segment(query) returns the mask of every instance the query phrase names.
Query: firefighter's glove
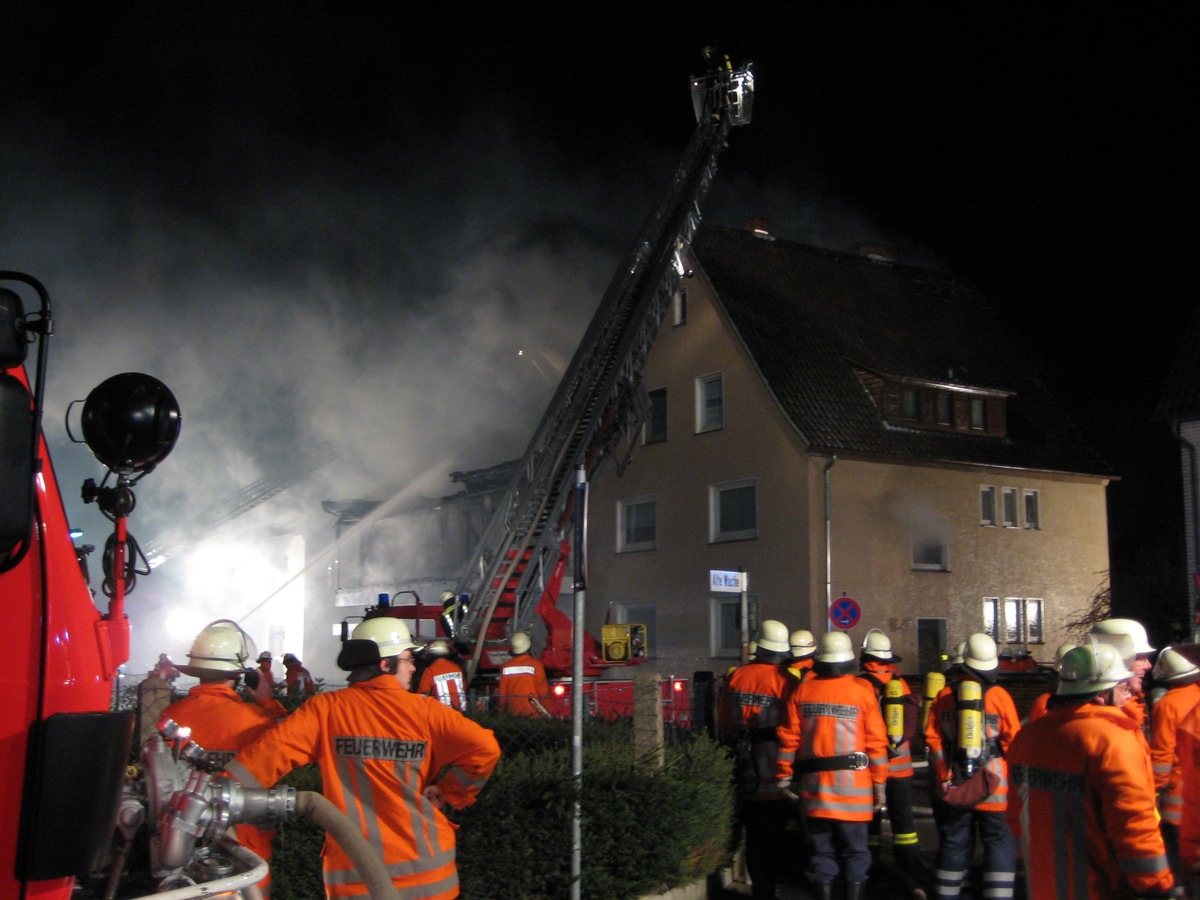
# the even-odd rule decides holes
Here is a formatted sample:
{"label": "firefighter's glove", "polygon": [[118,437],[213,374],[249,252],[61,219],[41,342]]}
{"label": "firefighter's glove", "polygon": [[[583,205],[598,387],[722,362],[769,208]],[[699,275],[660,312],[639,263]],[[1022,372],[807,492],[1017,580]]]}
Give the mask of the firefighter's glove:
{"label": "firefighter's glove", "polygon": [[885,808],[886,804],[886,783],[873,783],[873,812],[879,812]]}
{"label": "firefighter's glove", "polygon": [[785,776],[777,779],[776,786],[782,792],[787,793],[791,792],[792,780],[791,776]]}

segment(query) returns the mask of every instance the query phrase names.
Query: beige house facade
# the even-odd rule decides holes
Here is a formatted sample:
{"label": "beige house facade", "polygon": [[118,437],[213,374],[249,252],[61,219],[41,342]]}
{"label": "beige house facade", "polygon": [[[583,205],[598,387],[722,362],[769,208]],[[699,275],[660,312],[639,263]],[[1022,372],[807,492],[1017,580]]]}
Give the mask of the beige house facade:
{"label": "beige house facade", "polygon": [[[990,631],[1006,652],[1049,662],[1069,620],[1101,585],[1108,568],[1106,487],[1112,477],[1038,380],[973,288],[937,274],[877,260],[776,241],[760,233],[705,227],[696,234],[694,273],[659,332],[642,377],[651,404],[642,444],[620,477],[607,468],[592,486],[589,514],[588,630],[598,636],[605,621],[647,625],[652,664],[662,676],[724,670],[743,654],[743,608],[751,630],[765,617],[819,634],[840,626],[858,646],[870,627],[888,632],[908,674],[939,668],[941,654],[974,631]],[[713,572],[745,572],[746,593],[714,588]]]}

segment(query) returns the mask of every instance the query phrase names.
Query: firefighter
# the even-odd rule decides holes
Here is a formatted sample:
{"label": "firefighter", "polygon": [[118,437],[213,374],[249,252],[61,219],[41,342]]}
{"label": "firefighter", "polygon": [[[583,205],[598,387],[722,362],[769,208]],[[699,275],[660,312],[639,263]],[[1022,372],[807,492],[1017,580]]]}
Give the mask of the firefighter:
{"label": "firefighter", "polygon": [[[889,765],[886,786],[886,804],[893,837],[893,858],[901,870],[922,880],[929,877],[928,869],[920,859],[919,841],[913,809],[913,762],[911,746],[921,702],[904,679],[897,674],[896,666],[902,658],[893,652],[890,638],[882,630],[873,628],[865,635],[859,658],[860,678],[867,683],[880,704],[887,732]],[[874,817],[869,828],[869,843],[874,857],[880,844],[881,817]]]}
{"label": "firefighter", "polygon": [[[348,674],[349,688],[318,694],[298,708],[289,718],[240,752],[228,766],[228,772],[248,787],[267,788],[298,766],[316,761],[320,768],[323,794],[358,828],[392,875],[392,882],[402,896],[414,900],[446,900],[459,896],[455,849],[455,827],[441,811],[445,803],[459,810],[474,802],[501,755],[493,733],[431,698],[411,693],[415,645],[404,622],[387,616],[363,620],[342,648],[336,664]],[[366,897],[367,888],[348,855],[330,839],[322,854],[325,889],[328,897]]]}
{"label": "firefighter", "polygon": [[784,860],[789,852],[786,829],[792,812],[790,801],[776,783],[775,768],[778,752],[777,729],[782,708],[795,683],[785,670],[790,654],[787,627],[777,620],[763,620],[756,637],[754,658],[730,672],[722,691],[718,713],[718,728],[723,741],[734,750],[736,759],[738,820],[744,832],[746,868],[752,881],[752,897],[774,899]]}
{"label": "firefighter", "polygon": [[[1045,714],[1050,698],[1055,694],[1052,690],[1036,697],[1026,718],[1025,723],[1033,721]],[[1056,648],[1054,662],[1055,674],[1060,670],[1062,660],[1066,653],[1075,647],[1073,643],[1066,642],[1061,644]],[[1057,677],[1054,684],[1057,685]]]}
{"label": "firefighter", "polygon": [[809,833],[811,854],[805,873],[818,898],[830,899],[834,880],[841,872],[847,900],[860,900],[871,862],[868,840],[868,823],[884,805],[888,764],[886,730],[876,698],[867,684],[855,676],[855,654],[849,637],[843,631],[823,634],[814,664],[815,676],[797,686],[786,704],[779,730],[779,759],[775,770],[779,787],[799,797]]}
{"label": "firefighter", "polygon": [[801,629],[791,632],[789,638],[789,646],[791,655],[787,669],[799,682],[811,677],[816,645],[812,632],[805,629]]}
{"label": "firefighter", "polygon": [[528,716],[549,716],[542,702],[549,692],[545,670],[541,662],[529,654],[531,643],[529,636],[521,631],[512,635],[510,645],[513,656],[500,668],[499,693],[500,709],[510,713]]}
{"label": "firefighter", "polygon": [[935,878],[935,897],[960,897],[971,861],[977,833],[984,852],[983,895],[992,898],[1012,898],[1016,872],[1015,845],[1005,818],[1008,793],[1006,751],[1021,727],[1011,695],[996,683],[998,655],[995,641],[987,634],[975,633],[966,641],[956,683],[943,689],[933,703],[926,729],[934,817],[939,836]]}
{"label": "firefighter", "polygon": [[261,680],[265,681],[272,693],[277,690],[277,685],[271,670],[272,662],[272,654],[268,651],[264,650],[258,655],[257,660],[259,676]]}
{"label": "firefighter", "polygon": [[423,672],[418,689],[418,693],[434,697],[444,704],[461,712],[466,712],[466,695],[464,671],[455,656],[449,641],[439,638],[430,642],[425,652],[431,660]]}
{"label": "firefighter", "polygon": [[309,671],[293,653],[285,653],[282,659],[286,674],[285,680],[286,692],[289,697],[311,697],[317,693],[316,684]]}
{"label": "firefighter", "polygon": [[[186,697],[167,706],[161,714],[190,729],[192,739],[210,753],[210,758],[224,765],[239,751],[273,726],[286,715],[286,710],[274,697],[269,683],[260,677],[251,691],[255,703],[246,703],[236,690],[244,672],[253,677],[256,671],[247,668],[255,655],[254,641],[233,620],[217,620],[205,626],[197,635],[188,653],[190,664],[177,667],[183,672],[199,679],[201,683],[191,688]],[[273,829],[261,829],[251,824],[238,824],[235,829],[239,842],[266,860],[270,860]],[[265,898],[270,897],[270,873],[259,884]]]}
{"label": "firefighter", "polygon": [[1059,685],[1045,715],[1020,731],[1009,748],[1009,762],[1014,783],[1007,817],[1018,839],[1024,861],[1027,896],[1032,900],[1072,897],[1112,898],[1142,896],[1170,896],[1174,883],[1157,823],[1152,770],[1135,735],[1137,724],[1121,711],[1133,676],[1114,647],[1097,642],[1072,649],[1063,657]]}
{"label": "firefighter", "polygon": [[1125,665],[1134,674],[1130,681],[1130,696],[1123,707],[1124,711],[1138,723],[1143,739],[1143,747],[1149,754],[1149,723],[1144,688],[1144,678],[1152,669],[1151,657],[1156,649],[1149,644],[1146,630],[1142,624],[1132,619],[1112,618],[1096,623],[1091,632],[1099,641],[1113,644],[1122,654]]}
{"label": "firefighter", "polygon": [[1197,704],[1180,723],[1177,730],[1177,751],[1180,763],[1180,780],[1183,809],[1192,809],[1194,814],[1182,816],[1180,827],[1180,859],[1183,870],[1188,873],[1190,897],[1200,899],[1200,815],[1196,815],[1194,811],[1200,808],[1200,704]]}
{"label": "firefighter", "polygon": [[1166,691],[1154,705],[1151,716],[1151,762],[1162,820],[1161,827],[1172,871],[1179,879],[1182,875],[1179,860],[1179,831],[1184,810],[1181,787],[1181,767],[1177,749],[1177,733],[1179,724],[1200,701],[1200,668],[1176,649],[1169,647],[1162,650],[1153,670],[1155,684],[1166,687]]}

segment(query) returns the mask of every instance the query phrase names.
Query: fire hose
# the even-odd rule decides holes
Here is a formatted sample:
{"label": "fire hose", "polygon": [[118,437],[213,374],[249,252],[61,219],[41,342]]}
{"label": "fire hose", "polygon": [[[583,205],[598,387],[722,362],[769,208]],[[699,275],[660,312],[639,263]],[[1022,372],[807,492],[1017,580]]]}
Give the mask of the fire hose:
{"label": "fire hose", "polygon": [[367,842],[360,832],[342,812],[320,793],[307,791],[297,792],[295,809],[297,814],[306,815],[324,830],[348,855],[362,878],[372,900],[400,900],[400,896],[393,883],[380,856]]}

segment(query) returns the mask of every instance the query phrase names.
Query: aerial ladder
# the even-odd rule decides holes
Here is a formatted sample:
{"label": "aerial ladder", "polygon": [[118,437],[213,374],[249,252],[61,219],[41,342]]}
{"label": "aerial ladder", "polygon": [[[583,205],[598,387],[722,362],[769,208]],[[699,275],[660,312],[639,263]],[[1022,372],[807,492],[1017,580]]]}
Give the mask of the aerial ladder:
{"label": "aerial ladder", "polygon": [[640,374],[662,321],[687,270],[687,254],[701,218],[700,205],[715,175],[717,161],[732,128],[750,123],[755,83],[750,65],[735,70],[726,58],[705,76],[693,78],[691,88],[697,125],[668,189],[644,222],[633,246],[620,263],[548,407],[459,578],[443,618],[457,645],[474,647],[467,668],[471,678],[480,666],[497,667],[508,658],[508,635],[527,629],[535,612],[563,615],[551,609],[571,549],[569,524],[578,469],[582,466],[590,482],[610,455],[619,472],[627,465],[649,405]]}

